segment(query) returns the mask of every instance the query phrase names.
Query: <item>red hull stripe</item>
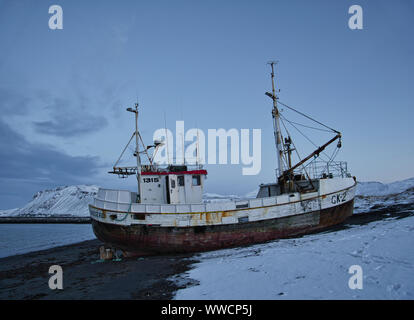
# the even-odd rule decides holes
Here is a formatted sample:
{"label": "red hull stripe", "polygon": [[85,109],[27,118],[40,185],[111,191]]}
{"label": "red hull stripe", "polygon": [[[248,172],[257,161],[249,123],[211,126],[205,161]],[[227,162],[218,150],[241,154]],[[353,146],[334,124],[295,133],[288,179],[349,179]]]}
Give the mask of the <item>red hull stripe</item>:
{"label": "red hull stripe", "polygon": [[171,172],[142,172],[141,175],[171,175],[169,174],[182,175],[188,174],[197,175],[207,175],[207,171],[205,170],[191,170],[193,171],[189,171]]}

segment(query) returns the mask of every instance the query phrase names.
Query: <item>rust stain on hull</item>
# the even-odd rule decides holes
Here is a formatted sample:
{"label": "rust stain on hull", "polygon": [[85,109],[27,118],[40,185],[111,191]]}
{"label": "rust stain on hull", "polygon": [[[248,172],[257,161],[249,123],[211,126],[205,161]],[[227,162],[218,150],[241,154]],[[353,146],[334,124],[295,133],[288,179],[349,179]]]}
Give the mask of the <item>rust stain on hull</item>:
{"label": "rust stain on hull", "polygon": [[291,237],[313,232],[341,223],[348,217],[352,215],[354,199],[341,205],[330,208],[303,214],[272,219],[235,224],[182,227],[165,227],[146,225],[138,225],[124,226],[102,223],[92,219],[93,230],[98,239],[110,245],[135,254],[153,254],[176,253],[207,251],[264,242],[276,239]]}

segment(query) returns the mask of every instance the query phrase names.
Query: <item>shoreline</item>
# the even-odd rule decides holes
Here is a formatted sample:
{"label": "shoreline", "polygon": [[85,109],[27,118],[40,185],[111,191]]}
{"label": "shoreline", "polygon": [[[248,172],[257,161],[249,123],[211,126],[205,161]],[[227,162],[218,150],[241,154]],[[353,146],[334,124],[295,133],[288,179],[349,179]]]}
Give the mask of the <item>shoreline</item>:
{"label": "shoreline", "polygon": [[[171,277],[178,277],[190,269],[190,265],[194,262],[193,255],[170,255],[129,258],[123,258],[119,261],[99,261],[99,248],[102,244],[99,240],[95,239],[81,242],[23,254],[0,258],[0,300],[35,300],[39,299],[54,300],[82,299],[93,300],[97,299],[104,300],[111,299],[168,300],[173,298],[176,291],[189,285],[188,281],[172,281]],[[49,267],[53,265],[61,265],[63,272],[63,290],[51,290],[48,286],[48,281],[52,275],[48,273]]]}
{"label": "shoreline", "polygon": [[77,224],[90,224],[91,222],[90,217],[55,217],[50,217],[0,217],[0,224],[17,224],[21,223],[30,224],[39,223],[44,224],[48,223]]}

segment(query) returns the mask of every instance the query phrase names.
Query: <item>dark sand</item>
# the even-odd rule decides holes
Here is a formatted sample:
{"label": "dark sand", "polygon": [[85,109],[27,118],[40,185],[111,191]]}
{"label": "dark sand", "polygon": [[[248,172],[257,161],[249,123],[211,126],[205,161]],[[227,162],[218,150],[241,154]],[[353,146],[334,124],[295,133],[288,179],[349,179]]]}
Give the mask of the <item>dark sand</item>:
{"label": "dark sand", "polygon": [[[79,243],[26,254],[8,257],[0,259],[0,299],[150,299],[171,299],[177,289],[189,285],[183,281],[171,281],[167,279],[182,273],[189,269],[189,265],[193,262],[190,255],[179,255],[157,256],[138,258],[126,258],[119,261],[108,261],[100,262],[99,257],[99,247],[103,244],[98,240],[92,240]],[[50,265],[61,265],[63,272],[63,290],[49,290],[48,281],[51,276],[48,272]],[[181,282],[180,286],[176,282]]]}

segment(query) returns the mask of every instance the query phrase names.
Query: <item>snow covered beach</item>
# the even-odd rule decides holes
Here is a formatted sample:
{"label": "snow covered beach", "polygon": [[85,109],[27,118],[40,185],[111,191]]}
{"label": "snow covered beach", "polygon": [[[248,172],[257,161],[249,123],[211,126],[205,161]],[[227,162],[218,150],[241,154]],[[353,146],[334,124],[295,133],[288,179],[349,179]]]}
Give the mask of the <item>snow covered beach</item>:
{"label": "snow covered beach", "polygon": [[[220,299],[414,299],[414,215],[401,219],[392,217],[362,225],[353,225],[348,228],[305,236],[300,238],[279,240],[264,244],[200,254],[194,258],[201,260],[184,276],[199,284],[178,291],[174,299],[205,299],[209,300]],[[348,282],[351,276],[348,272],[351,265],[360,265],[363,271],[363,289],[349,289]]]}

